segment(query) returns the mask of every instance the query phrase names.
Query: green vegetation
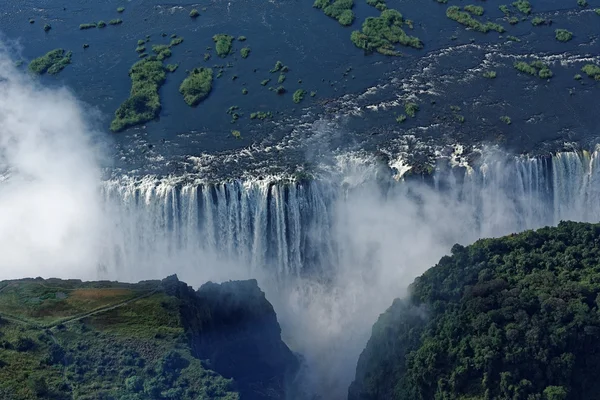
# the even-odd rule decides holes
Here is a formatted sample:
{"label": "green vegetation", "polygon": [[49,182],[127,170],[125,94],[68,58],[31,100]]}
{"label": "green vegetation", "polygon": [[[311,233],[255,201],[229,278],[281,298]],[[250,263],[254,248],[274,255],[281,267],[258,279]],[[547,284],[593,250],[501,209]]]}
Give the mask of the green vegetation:
{"label": "green vegetation", "polygon": [[281,71],[285,68],[282,62],[281,61],[277,61],[275,65],[270,71],[270,73],[273,73]]}
{"label": "green vegetation", "polygon": [[600,66],[593,64],[586,64],[583,68],[582,66],[582,71],[591,78],[593,78],[596,80],[600,81]]}
{"label": "green vegetation", "polygon": [[72,51],[67,52],[63,49],[55,49],[50,51],[44,55],[31,61],[29,65],[29,70],[34,73],[40,75],[46,73],[53,75],[57,74],[64,69],[67,65],[71,63]]}
{"label": "green vegetation", "polygon": [[376,8],[380,11],[387,9],[387,6],[385,0],[367,0],[367,4],[368,4]]}
{"label": "green vegetation", "polygon": [[247,95],[248,93],[248,89],[246,88],[242,88],[242,93],[243,95]]}
{"label": "green vegetation", "polygon": [[531,4],[526,0],[518,0],[512,3],[512,5],[516,8],[522,13],[528,15],[531,13],[532,9]]}
{"label": "green vegetation", "polygon": [[552,78],[553,74],[549,68],[548,65],[538,60],[529,63],[519,61],[514,63],[514,67],[519,71],[533,76],[537,76],[543,79]]}
{"label": "green vegetation", "polygon": [[196,9],[192,9],[190,12],[189,16],[192,18],[198,18],[196,17],[200,16],[200,14],[198,10]]}
{"label": "green vegetation", "polygon": [[242,42],[247,40],[248,39],[244,36],[240,36],[236,39],[241,42]]}
{"label": "green vegetation", "polygon": [[118,7],[117,10],[118,13],[123,13],[125,11],[125,7]]}
{"label": "green vegetation", "polygon": [[586,0],[577,0],[577,2],[578,6],[583,7],[581,8],[586,7],[588,6],[588,4]]}
{"label": "green vegetation", "polygon": [[101,20],[101,21],[98,22],[97,25],[98,28],[102,28],[106,27],[107,23],[106,25],[106,22],[105,22]]}
{"label": "green vegetation", "polygon": [[582,75],[580,74],[575,74],[574,77],[575,80],[580,80],[582,79]]}
{"label": "green vegetation", "polygon": [[514,36],[510,35],[505,38],[509,41],[520,42],[521,42],[521,39],[518,38]]}
{"label": "green vegetation", "polygon": [[83,48],[85,49],[89,48],[89,44],[85,43],[84,45],[83,43]]}
{"label": "green vegetation", "polygon": [[416,103],[408,102],[405,105],[405,113],[410,117],[415,117],[418,110],[419,110],[419,106]]}
{"label": "green vegetation", "polygon": [[509,7],[506,5],[500,5],[499,8],[506,16],[509,16],[511,13]]}
{"label": "green vegetation", "polygon": [[402,28],[404,22],[402,15],[396,10],[388,9],[381,12],[380,17],[368,17],[363,24],[361,31],[353,31],[351,35],[352,42],[358,47],[370,53],[376,51],[382,54],[392,56],[397,56],[401,54],[395,50],[395,44],[412,47],[418,49],[422,48],[423,45],[419,38],[407,35]]}
{"label": "green vegetation", "polygon": [[286,79],[286,78],[285,74],[280,74],[278,78],[278,84],[283,84]]}
{"label": "green vegetation", "polygon": [[166,74],[162,62],[155,57],[148,57],[134,64],[129,72],[132,83],[130,93],[130,97],[115,111],[115,118],[112,122],[110,128],[114,132],[119,132],[133,126],[141,124],[152,120],[158,117],[161,109],[160,97],[158,91],[166,79]]}
{"label": "green vegetation", "polygon": [[167,58],[171,57],[172,53],[169,45],[160,45],[153,45],[152,48],[153,52],[156,54],[156,58],[160,61],[161,61]]}
{"label": "green vegetation", "polygon": [[565,29],[556,29],[555,31],[555,35],[556,39],[562,42],[566,42],[571,40],[573,37],[573,33]]}
{"label": "green vegetation", "polygon": [[136,47],[136,50],[134,50],[138,53],[142,53],[146,51],[146,47],[143,45]]}
{"label": "green vegetation", "polygon": [[251,48],[249,47],[245,47],[240,50],[240,55],[241,53],[242,58],[247,58],[249,55],[251,51]]}
{"label": "green vegetation", "polygon": [[170,64],[166,65],[165,69],[169,72],[173,73],[174,72],[178,69],[179,64]]}
{"label": "green vegetation", "polygon": [[452,6],[447,9],[446,14],[447,17],[478,32],[486,33],[492,30],[502,33],[506,30],[500,25],[489,21],[485,23],[485,24],[473,18],[468,12],[463,11],[462,12],[458,6]]}
{"label": "green vegetation", "polygon": [[145,40],[138,40],[137,42],[137,46],[144,46],[146,42]]}
{"label": "green vegetation", "polygon": [[503,122],[508,125],[510,125],[512,122],[510,117],[508,116],[502,116],[501,115],[500,120]]}
{"label": "green vegetation", "polygon": [[315,0],[313,7],[320,9],[328,16],[337,20],[340,24],[344,26],[348,26],[352,24],[355,17],[352,9],[354,5],[354,0]]}
{"label": "green vegetation", "polygon": [[299,103],[303,100],[306,94],[306,91],[302,89],[299,89],[295,91],[293,95],[293,99],[294,103],[298,104]]}
{"label": "green vegetation", "polygon": [[514,16],[511,16],[508,20],[509,24],[514,25],[515,25],[520,21],[518,17]]}
{"label": "green vegetation", "polygon": [[196,106],[207,97],[212,89],[213,71],[211,68],[195,68],[181,84],[179,90],[184,97],[184,101],[190,106]]}
{"label": "green vegetation", "polygon": [[241,132],[238,130],[232,130],[231,132],[234,137],[234,138],[239,139],[243,138],[241,136]]}
{"label": "green vegetation", "polygon": [[184,38],[180,37],[175,37],[177,38],[173,38],[170,42],[169,47],[173,47],[178,45],[184,42]]}
{"label": "green vegetation", "polygon": [[311,91],[310,93],[310,97],[315,97],[317,93],[316,91]]}
{"label": "green vegetation", "polygon": [[600,8],[598,8],[594,10],[596,14],[600,16]]}
{"label": "green vegetation", "polygon": [[490,79],[492,79],[496,78],[497,74],[496,71],[486,71],[483,73],[483,77]]}
{"label": "green vegetation", "polygon": [[216,51],[219,56],[223,58],[230,54],[232,49],[232,44],[234,37],[229,35],[223,34],[218,34],[213,36],[213,40],[216,45]]}
{"label": "green vegetation", "polygon": [[270,88],[271,91],[271,89],[277,93],[275,94],[281,95],[285,93],[286,93],[287,90],[282,86],[280,85],[274,89]]}
{"label": "green vegetation", "polygon": [[404,114],[402,114],[396,118],[396,122],[398,123],[402,123],[406,121],[407,120],[407,116]]}
{"label": "green vegetation", "polygon": [[270,81],[270,79],[266,79],[262,81],[261,80],[261,85],[264,86],[266,86]]}
{"label": "green vegetation", "polygon": [[253,119],[258,119],[263,120],[272,118],[273,116],[272,112],[264,112],[260,111],[258,112],[254,112],[250,114],[250,118]]}
{"label": "green vegetation", "polygon": [[459,114],[455,114],[454,117],[456,121],[460,123],[464,123],[465,122],[465,118],[464,116]]}
{"label": "green vegetation", "polygon": [[118,25],[122,24],[123,21],[120,19],[113,19],[108,22],[109,25]]}
{"label": "green vegetation", "polygon": [[47,32],[51,30],[52,29],[51,25],[46,23],[43,28],[44,31]]}
{"label": "green vegetation", "polygon": [[205,53],[203,59],[204,57],[204,61],[206,61],[210,60],[211,56],[210,53]]}
{"label": "green vegetation", "polygon": [[79,29],[82,30],[90,29],[98,27],[96,23],[86,23],[84,24],[80,24]]}
{"label": "green vegetation", "polygon": [[411,285],[405,300],[396,299],[388,310],[380,316],[373,328],[371,337],[359,360],[355,380],[349,389],[349,400],[366,399],[376,400],[489,399],[559,400],[596,398],[600,388],[596,372],[600,366],[600,268],[600,225],[569,222],[561,222],[557,227],[525,232],[495,239],[483,239],[470,246],[453,245],[450,256],[445,256]]}
{"label": "green vegetation", "polygon": [[465,7],[464,5],[464,10],[474,15],[481,16],[484,14],[484,9],[482,6],[470,5],[466,5]]}
{"label": "green vegetation", "polygon": [[543,18],[538,17],[534,17],[531,21],[532,25],[535,26],[543,25],[547,24],[547,21]]}

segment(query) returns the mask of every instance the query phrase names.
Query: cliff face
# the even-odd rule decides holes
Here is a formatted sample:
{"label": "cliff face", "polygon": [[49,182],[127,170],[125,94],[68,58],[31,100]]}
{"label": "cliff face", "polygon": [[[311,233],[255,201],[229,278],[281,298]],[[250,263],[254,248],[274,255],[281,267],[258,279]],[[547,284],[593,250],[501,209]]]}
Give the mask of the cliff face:
{"label": "cliff face", "polygon": [[181,307],[182,322],[187,332],[193,354],[203,360],[207,360],[210,368],[227,378],[232,378],[243,399],[277,399],[284,398],[287,386],[298,370],[299,361],[282,340],[280,327],[273,308],[259,287],[256,280],[226,282],[221,284],[209,282],[200,287],[197,292],[179,282],[177,295],[184,300]]}
{"label": "cliff face", "polygon": [[0,282],[0,400],[31,400],[40,398],[92,400],[173,400],[219,399],[223,400],[284,399],[286,381],[297,369],[297,360],[282,341],[276,315],[255,281],[230,282],[220,285],[208,283],[197,292],[174,276],[161,281],[151,281],[129,284],[39,278]]}
{"label": "cliff face", "polygon": [[454,245],[451,256],[443,257],[437,265],[415,280],[409,298],[395,301],[374,325],[372,336],[358,362],[355,379],[349,390],[349,400],[513,399],[535,400],[600,399],[600,233],[600,225],[564,222],[555,228],[546,228],[496,239],[481,240],[468,247]]}

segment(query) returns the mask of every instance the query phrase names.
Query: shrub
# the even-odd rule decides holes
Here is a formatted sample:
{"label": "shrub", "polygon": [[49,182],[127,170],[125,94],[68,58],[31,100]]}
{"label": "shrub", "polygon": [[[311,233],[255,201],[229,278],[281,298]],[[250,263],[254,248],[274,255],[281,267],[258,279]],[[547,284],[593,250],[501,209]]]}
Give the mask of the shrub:
{"label": "shrub", "polygon": [[362,26],[362,30],[352,32],[351,37],[352,42],[358,47],[363,49],[369,53],[375,51],[385,55],[394,56],[401,55],[395,49],[395,44],[420,49],[424,46],[419,38],[407,35],[402,28],[404,21],[402,15],[396,10],[388,9],[383,11],[379,17],[370,17],[366,19]]}
{"label": "shrub", "polygon": [[232,130],[231,132],[233,136],[237,139],[241,139],[241,132],[238,130]]}
{"label": "shrub", "polygon": [[577,80],[581,80],[582,78],[583,77],[579,74],[575,74],[574,79]]}
{"label": "shrub", "polygon": [[275,64],[275,65],[270,71],[270,73],[273,73],[278,72],[283,69],[284,66],[282,62],[281,61],[277,61]]}
{"label": "shrub", "polygon": [[352,10],[354,4],[353,0],[334,0],[332,3],[331,0],[316,0],[312,6],[316,8],[322,9],[324,13],[328,16],[337,20],[341,25],[348,26],[352,24],[355,18],[354,14]]}
{"label": "shrub", "polygon": [[417,116],[416,115],[416,113],[419,109],[419,106],[415,103],[409,102],[405,104],[405,112],[408,116],[413,117]]}
{"label": "shrub", "polygon": [[485,71],[483,74],[484,77],[489,79],[493,79],[496,78],[497,74],[496,71]]}
{"label": "shrub", "polygon": [[396,122],[398,123],[402,123],[406,121],[407,117],[405,114],[402,114],[396,118]]}
{"label": "shrub", "polygon": [[510,10],[508,6],[506,5],[500,5],[499,8],[506,16],[510,15]]}
{"label": "shrub", "polygon": [[43,28],[44,31],[47,32],[51,30],[52,28],[50,24],[45,24]]}
{"label": "shrub", "polygon": [[538,17],[534,17],[531,21],[532,25],[535,26],[543,25],[547,23],[547,21],[543,18]]}
{"label": "shrub", "polygon": [[230,54],[232,47],[232,43],[234,39],[233,36],[228,35],[224,34],[218,34],[213,36],[213,40],[216,45],[216,51],[219,56],[223,58]]}
{"label": "shrub", "polygon": [[536,69],[525,62],[515,62],[514,66],[518,71],[532,75],[537,75],[537,71]]}
{"label": "shrub", "polygon": [[53,75],[58,73],[64,69],[71,61],[72,52],[66,52],[62,49],[55,49],[42,56],[31,61],[29,65],[29,70],[32,72],[40,75],[46,73]]}
{"label": "shrub", "polygon": [[508,116],[502,116],[501,115],[500,120],[503,122],[508,125],[510,125],[512,122],[510,117]]}
{"label": "shrub", "polygon": [[31,338],[25,337],[19,337],[16,342],[14,347],[17,351],[22,352],[26,352],[31,350],[35,348],[35,343]]}
{"label": "shrub", "polygon": [[113,19],[108,22],[109,25],[118,25],[122,24],[123,21],[120,19]]}
{"label": "shrub", "polygon": [[565,29],[556,29],[555,31],[555,35],[556,39],[562,42],[566,42],[571,40],[573,36],[572,32],[569,31]]}
{"label": "shrub", "polygon": [[171,57],[172,53],[169,46],[161,44],[162,45],[153,45],[152,48],[153,52],[157,55],[157,59],[161,61],[165,59]]}
{"label": "shrub", "polygon": [[447,17],[453,20],[474,30],[484,33],[494,30],[501,33],[505,31],[505,30],[501,25],[487,21],[485,24],[479,21],[474,19],[468,12],[463,11],[462,12],[458,6],[452,6],[447,9],[446,14]]}
{"label": "shrub", "polygon": [[190,12],[189,16],[192,18],[197,18],[200,14],[198,10],[196,9],[192,9]]}
{"label": "shrub", "polygon": [[285,80],[286,78],[285,74],[280,74],[278,80],[278,84],[282,84]]}
{"label": "shrub", "polygon": [[184,42],[184,38],[180,37],[176,37],[171,40],[169,46],[172,47],[176,46]]}
{"label": "shrub", "polygon": [[97,25],[98,28],[102,28],[106,27],[107,23],[106,25],[106,22],[105,22],[101,20],[101,21],[98,22]]}
{"label": "shrub", "polygon": [[293,99],[294,103],[300,103],[304,98],[306,94],[306,91],[302,89],[299,89],[295,91],[293,95]]}
{"label": "shrub", "polygon": [[179,90],[184,97],[184,101],[190,106],[196,106],[207,97],[212,89],[213,71],[211,68],[195,68],[181,84]]}
{"label": "shrub", "polygon": [[600,80],[600,66],[593,64],[587,64],[583,67],[582,68],[582,72],[583,72],[591,78],[593,78],[596,80]]}
{"label": "shrub", "polygon": [[547,79],[553,76],[552,72],[546,64],[539,60],[537,60],[530,63],[522,62],[515,62],[514,67],[521,72],[526,73],[533,76],[537,76],[543,79]]}
{"label": "shrub", "polygon": [[165,67],[167,71],[172,73],[176,71],[178,68],[178,64],[169,64]]}
{"label": "shrub", "polygon": [[585,0],[577,0],[577,2],[578,6],[583,7],[587,7],[588,5],[587,1]]}
{"label": "shrub", "polygon": [[527,15],[531,13],[532,8],[528,0],[518,0],[512,3],[512,5],[518,9],[521,12]]}
{"label": "shrub", "polygon": [[125,11],[125,7],[118,7],[117,10],[118,13],[123,13]]}
{"label": "shrub", "polygon": [[251,48],[249,47],[245,47],[241,49],[240,52],[241,55],[244,59],[248,57],[251,51]]}
{"label": "shrub", "polygon": [[464,10],[470,13],[478,16],[482,16],[484,13],[484,9],[482,6],[470,5],[466,5],[465,7],[464,5]]}
{"label": "shrub", "polygon": [[237,40],[243,42],[244,40],[245,42],[247,38],[244,36],[239,36],[237,39]]}
{"label": "shrub", "polygon": [[262,81],[261,80],[261,85],[264,86],[266,86],[270,81],[270,79],[266,79]]}
{"label": "shrub", "polygon": [[280,95],[285,93],[286,91],[286,89],[282,86],[281,85],[274,89],[275,92]]}
{"label": "shrub", "polygon": [[79,29],[82,30],[90,29],[98,27],[96,23],[86,23],[84,24],[80,24]]}
{"label": "shrub", "polygon": [[257,119],[264,120],[268,118],[272,118],[273,116],[272,112],[264,112],[260,111],[262,112],[255,112],[250,114],[250,118],[253,119]]}

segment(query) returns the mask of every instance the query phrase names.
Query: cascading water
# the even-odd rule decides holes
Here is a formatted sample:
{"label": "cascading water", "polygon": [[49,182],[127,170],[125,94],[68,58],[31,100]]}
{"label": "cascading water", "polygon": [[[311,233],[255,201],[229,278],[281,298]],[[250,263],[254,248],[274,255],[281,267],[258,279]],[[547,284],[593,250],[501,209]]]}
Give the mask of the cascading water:
{"label": "cascading water", "polygon": [[116,222],[105,235],[102,266],[110,278],[135,279],[140,277],[139,268],[144,271],[143,278],[177,272],[192,283],[212,279],[216,280],[257,277],[278,312],[288,344],[305,355],[313,374],[307,377],[317,393],[326,394],[328,398],[342,398],[353,374],[356,361],[377,316],[415,277],[437,261],[456,241],[466,245],[480,237],[495,236],[556,223],[564,219],[596,221],[600,218],[600,204],[595,200],[600,189],[597,151],[592,154],[569,152],[546,158],[515,158],[483,157],[474,168],[437,168],[431,184],[410,180],[398,182],[391,179],[354,180],[342,173],[329,179],[302,182],[236,181],[214,184],[184,182],[148,177],[140,179],[124,178],[105,182],[102,189],[108,220]]}

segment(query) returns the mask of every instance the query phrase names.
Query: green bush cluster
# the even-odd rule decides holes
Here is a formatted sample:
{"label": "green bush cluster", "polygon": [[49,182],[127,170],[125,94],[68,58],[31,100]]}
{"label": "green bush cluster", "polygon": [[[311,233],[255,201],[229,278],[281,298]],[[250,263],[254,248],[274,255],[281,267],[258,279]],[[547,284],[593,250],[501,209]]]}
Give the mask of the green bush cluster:
{"label": "green bush cluster", "polygon": [[482,6],[470,5],[466,5],[465,7],[464,5],[464,10],[474,15],[481,16],[484,14],[484,9]]}
{"label": "green bush cluster", "polygon": [[376,8],[380,11],[387,9],[387,6],[385,0],[367,0],[367,4],[368,4]]}
{"label": "green bush cluster", "polygon": [[106,25],[106,22],[105,22],[101,20],[102,21],[98,21],[97,26],[98,28],[102,28],[106,27],[107,23]]}
{"label": "green bush cluster", "polygon": [[161,109],[161,103],[158,91],[166,79],[166,74],[162,62],[155,57],[149,57],[134,64],[129,72],[132,83],[130,93],[130,97],[116,110],[114,119],[111,124],[110,129],[114,132],[119,132],[133,126],[150,121],[158,117]]}
{"label": "green bush cluster", "polygon": [[120,19],[113,19],[108,22],[109,25],[119,25],[123,23],[124,22]]}
{"label": "green bush cluster", "polygon": [[553,75],[552,71],[549,69],[548,65],[541,61],[537,60],[528,64],[528,63],[520,61],[514,63],[514,68],[521,72],[534,76],[537,76],[543,79],[547,79],[552,77]]}
{"label": "green bush cluster", "polygon": [[474,30],[479,32],[486,33],[492,30],[496,31],[501,33],[505,31],[504,27],[496,23],[490,22],[483,23],[473,18],[468,12],[463,11],[462,12],[458,6],[450,6],[446,12],[446,16],[451,19]]}
{"label": "green bush cluster", "polygon": [[242,58],[247,58],[249,55],[251,51],[251,48],[249,47],[245,47],[240,50],[240,54]]}
{"label": "green bush cluster", "polygon": [[393,9],[387,9],[382,11],[380,17],[368,17],[363,24],[361,31],[353,31],[351,35],[352,42],[358,47],[369,53],[375,51],[385,55],[397,56],[401,54],[395,50],[395,44],[421,49],[423,45],[419,38],[407,35],[402,28],[404,21],[401,13]]}
{"label": "green bush cluster", "polygon": [[577,0],[577,2],[578,6],[583,7],[581,8],[586,7],[588,6],[588,4],[586,0]]}
{"label": "green bush cluster", "polygon": [[196,9],[192,9],[190,12],[189,16],[192,18],[198,18],[196,17],[200,16],[200,14],[198,10]]}
{"label": "green bush cluster", "polygon": [[512,3],[512,5],[516,8],[522,13],[528,15],[531,13],[532,9],[531,4],[526,0],[518,0]]}
{"label": "green bush cluster", "polygon": [[556,29],[555,31],[555,35],[556,39],[562,42],[566,42],[571,40],[573,37],[573,33],[565,29]]}
{"label": "green bush cluster", "polygon": [[306,94],[306,91],[302,89],[299,89],[295,91],[293,95],[293,99],[294,103],[298,104],[299,103],[303,100]]}
{"label": "green bush cluster", "polygon": [[508,125],[510,125],[512,122],[511,118],[508,116],[502,116],[501,115],[500,120],[503,122]]}
{"label": "green bush cluster", "polygon": [[157,45],[153,45],[152,48],[153,52],[156,54],[156,58],[160,61],[161,61],[167,58],[171,57],[172,53],[169,45],[159,44]]}
{"label": "green bush cluster", "polygon": [[119,7],[118,6],[117,11],[119,13],[123,13],[125,11],[125,7],[121,7],[123,6]]}
{"label": "green bush cluster", "polygon": [[543,25],[547,23],[547,22],[544,18],[538,17],[534,17],[531,21],[532,25],[535,26]]}
{"label": "green bush cluster", "polygon": [[500,5],[499,8],[506,16],[508,16],[512,13],[507,5]]}
{"label": "green bush cluster", "polygon": [[80,24],[79,29],[82,30],[90,29],[98,27],[96,23],[83,23],[85,24]]}
{"label": "green bush cluster", "polygon": [[328,16],[337,20],[341,25],[348,26],[352,24],[355,18],[354,14],[352,10],[354,4],[354,0],[315,0],[313,7],[320,9]]}
{"label": "green bush cluster", "polygon": [[64,69],[67,65],[71,63],[72,51],[65,52],[65,50],[59,48],[51,51],[42,56],[31,61],[28,68],[32,72],[40,75],[46,73],[53,75],[57,74]]}
{"label": "green bush cluster", "polygon": [[410,117],[415,117],[417,112],[418,110],[419,112],[419,106],[415,103],[411,102],[407,102],[405,105],[405,113]]}
{"label": "green bush cluster", "polygon": [[216,51],[219,56],[223,58],[230,54],[232,49],[232,43],[235,37],[225,34],[218,34],[213,36],[213,40],[216,45]]}
{"label": "green bush cluster", "polygon": [[406,300],[397,299],[373,326],[372,335],[358,363],[356,377],[349,390],[349,400],[368,399],[409,399],[420,400],[443,399],[508,399],[543,400],[594,399],[600,391],[600,381],[596,378],[600,365],[600,225],[569,222],[561,222],[557,227],[525,232],[495,239],[483,239],[470,246],[453,245],[450,256],[445,256],[411,285]]}
{"label": "green bush cluster", "polygon": [[485,71],[483,74],[484,77],[489,79],[493,79],[496,78],[497,74],[496,71]]}
{"label": "green bush cluster", "polygon": [[169,46],[172,47],[179,45],[179,44],[183,43],[184,39],[183,37],[174,37],[170,42]]}
{"label": "green bush cluster", "polygon": [[593,64],[586,64],[583,68],[582,66],[582,71],[586,74],[591,78],[593,78],[596,80],[600,81],[600,66]]}
{"label": "green bush cluster", "polygon": [[195,106],[207,97],[212,90],[213,72],[212,68],[195,68],[184,80],[181,84],[179,90],[184,97],[184,101],[190,106]]}
{"label": "green bush cluster", "polygon": [[268,111],[269,112],[264,112],[260,111],[258,112],[254,112],[250,114],[250,119],[258,119],[263,120],[272,118],[273,116],[272,112]]}
{"label": "green bush cluster", "polygon": [[275,64],[273,68],[269,71],[270,73],[283,72],[288,72],[289,70],[289,68],[282,63],[282,62],[278,60]]}

